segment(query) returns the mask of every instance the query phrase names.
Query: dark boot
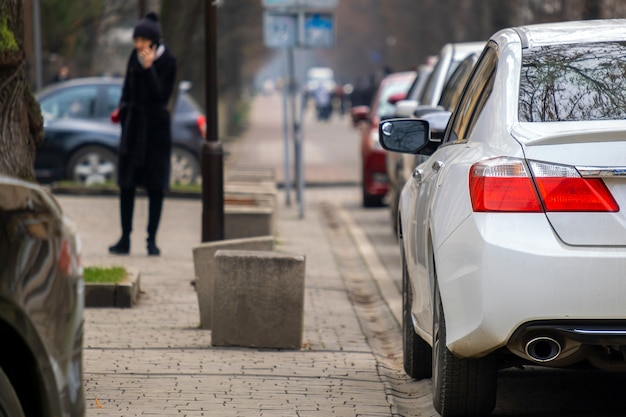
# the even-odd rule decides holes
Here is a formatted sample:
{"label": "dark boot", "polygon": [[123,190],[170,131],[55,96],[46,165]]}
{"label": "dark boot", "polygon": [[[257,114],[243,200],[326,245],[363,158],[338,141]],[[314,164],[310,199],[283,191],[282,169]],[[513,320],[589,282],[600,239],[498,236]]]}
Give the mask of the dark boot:
{"label": "dark boot", "polygon": [[132,188],[122,188],[120,191],[120,214],[122,230],[122,236],[116,244],[109,247],[109,254],[126,255],[130,253],[130,236],[132,229],[132,225],[134,209],[135,190]]}
{"label": "dark boot", "polygon": [[115,245],[109,247],[109,253],[112,254],[121,255],[125,255],[129,254],[130,250],[130,240],[128,236],[122,236],[119,240]]}
{"label": "dark boot", "polygon": [[147,247],[148,255],[153,256],[160,256],[160,251],[156,244],[156,236],[161,216],[164,196],[163,190],[148,190],[149,206],[149,214],[147,230],[148,235],[147,242]]}
{"label": "dark boot", "polygon": [[147,239],[147,251],[149,256],[159,256],[160,254],[160,250],[156,245],[155,241],[152,239]]}

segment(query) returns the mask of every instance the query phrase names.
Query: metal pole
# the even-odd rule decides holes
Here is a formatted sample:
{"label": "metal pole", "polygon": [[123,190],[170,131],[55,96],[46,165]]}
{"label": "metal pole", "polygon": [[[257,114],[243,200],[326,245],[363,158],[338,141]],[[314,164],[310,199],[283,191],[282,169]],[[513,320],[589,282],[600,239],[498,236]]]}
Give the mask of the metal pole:
{"label": "metal pole", "polygon": [[146,12],[146,0],[139,0],[139,19],[143,18],[145,16]]}
{"label": "metal pole", "polygon": [[42,55],[41,40],[40,6],[40,0],[33,0],[33,11],[34,45],[36,81],[36,89],[40,90],[43,86]]}
{"label": "metal pole", "polygon": [[299,209],[299,218],[304,219],[304,203],[305,205],[304,186],[305,182],[304,175],[304,154],[303,149],[304,119],[304,115],[306,103],[304,94],[300,91],[299,95],[301,103],[300,108],[298,128],[298,133],[296,138],[297,150],[297,158],[299,162],[298,167],[299,171],[297,175],[298,181]]}
{"label": "metal pole", "polygon": [[201,158],[202,174],[202,242],[224,240],[224,208],[223,175],[223,151],[218,134],[218,118],[217,99],[218,95],[217,58],[217,10],[212,0],[205,0],[205,62],[206,84],[205,96],[206,104],[206,140],[203,145]]}
{"label": "metal pole", "polygon": [[[297,139],[299,126],[298,128],[296,97],[296,88],[294,64],[294,47],[288,47],[288,61],[289,83],[289,89],[291,105],[292,125],[292,137],[294,144],[294,159],[295,169],[294,169],[296,184],[298,183],[299,166],[298,153],[298,144]],[[296,192],[296,200],[301,202],[301,196]]]}
{"label": "metal pole", "polygon": [[[287,70],[284,78],[286,82],[283,84],[282,93],[283,117],[283,126],[284,148],[284,182],[286,202],[286,206],[291,207],[291,192],[290,190],[291,186],[289,152],[289,120],[287,100],[288,90],[290,87],[290,75]],[[288,53],[285,48],[285,54],[288,61]],[[287,66],[289,65],[287,61]]]}

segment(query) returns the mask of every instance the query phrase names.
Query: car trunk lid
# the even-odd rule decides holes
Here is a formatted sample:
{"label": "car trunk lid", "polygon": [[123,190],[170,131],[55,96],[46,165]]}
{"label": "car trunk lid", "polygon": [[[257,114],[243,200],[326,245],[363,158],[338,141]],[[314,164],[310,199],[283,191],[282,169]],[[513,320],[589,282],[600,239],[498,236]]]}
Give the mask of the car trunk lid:
{"label": "car trunk lid", "polygon": [[528,161],[538,161],[557,166],[574,167],[583,178],[595,181],[601,180],[606,186],[619,207],[616,211],[546,211],[546,215],[555,232],[565,244],[580,246],[626,246],[626,123],[622,121],[604,121],[602,122],[562,122],[540,123],[520,123],[513,127],[512,134],[523,146],[525,155]]}

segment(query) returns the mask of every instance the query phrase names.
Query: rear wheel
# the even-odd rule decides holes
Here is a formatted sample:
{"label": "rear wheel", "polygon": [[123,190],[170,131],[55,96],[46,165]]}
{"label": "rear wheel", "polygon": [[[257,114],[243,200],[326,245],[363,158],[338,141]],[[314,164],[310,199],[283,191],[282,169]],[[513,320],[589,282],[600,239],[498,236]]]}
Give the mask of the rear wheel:
{"label": "rear wheel", "polygon": [[10,381],[4,372],[0,368],[0,417],[25,417],[18,397],[14,390]]}
{"label": "rear wheel", "polygon": [[433,376],[432,383],[434,408],[443,417],[470,416],[485,416],[490,414],[495,407],[497,383],[497,365],[495,357],[491,355],[476,359],[460,359],[450,352],[446,345],[446,327],[445,318],[438,286],[436,284],[433,309]]}
{"label": "rear wheel", "polygon": [[369,208],[370,207],[378,207],[383,205],[383,198],[378,196],[367,194],[367,193],[364,188],[363,191],[363,207]]}
{"label": "rear wheel", "polygon": [[115,182],[117,178],[117,157],[112,151],[100,146],[87,146],[76,151],[69,160],[67,177],[72,180],[86,185],[97,184],[108,182]]}
{"label": "rear wheel", "polygon": [[411,377],[417,379],[429,378],[432,374],[432,349],[429,344],[416,334],[411,313],[412,298],[413,300],[412,288],[409,281],[407,267],[403,249],[401,247],[403,292],[402,293],[403,301],[403,313],[402,317],[403,335],[403,356],[404,368],[407,374]]}
{"label": "rear wheel", "polygon": [[184,149],[176,147],[172,149],[170,183],[174,185],[190,185],[199,183],[200,171],[200,166],[196,157],[190,152]]}

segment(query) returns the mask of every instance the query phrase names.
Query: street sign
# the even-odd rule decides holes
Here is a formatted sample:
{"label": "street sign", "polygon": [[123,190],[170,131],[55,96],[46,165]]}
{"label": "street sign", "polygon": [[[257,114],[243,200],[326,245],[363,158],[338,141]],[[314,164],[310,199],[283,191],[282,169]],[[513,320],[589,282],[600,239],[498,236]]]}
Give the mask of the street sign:
{"label": "street sign", "polygon": [[263,6],[267,8],[286,8],[304,10],[331,9],[337,8],[338,0],[263,0]]}
{"label": "street sign", "polygon": [[332,9],[337,8],[338,0],[302,0],[301,2],[303,7],[306,9]]}
{"label": "street sign", "polygon": [[302,31],[301,30],[302,36],[300,40],[300,46],[310,48],[329,48],[334,46],[335,31],[334,16],[332,13],[305,13],[303,19],[301,19]]}
{"label": "street sign", "polygon": [[264,45],[270,48],[275,48],[294,47],[297,45],[298,33],[297,28],[298,14],[277,13],[265,11],[263,16],[264,34]]}
{"label": "street sign", "polygon": [[263,0],[263,7],[270,8],[292,8],[298,6],[300,1],[298,0]]}

